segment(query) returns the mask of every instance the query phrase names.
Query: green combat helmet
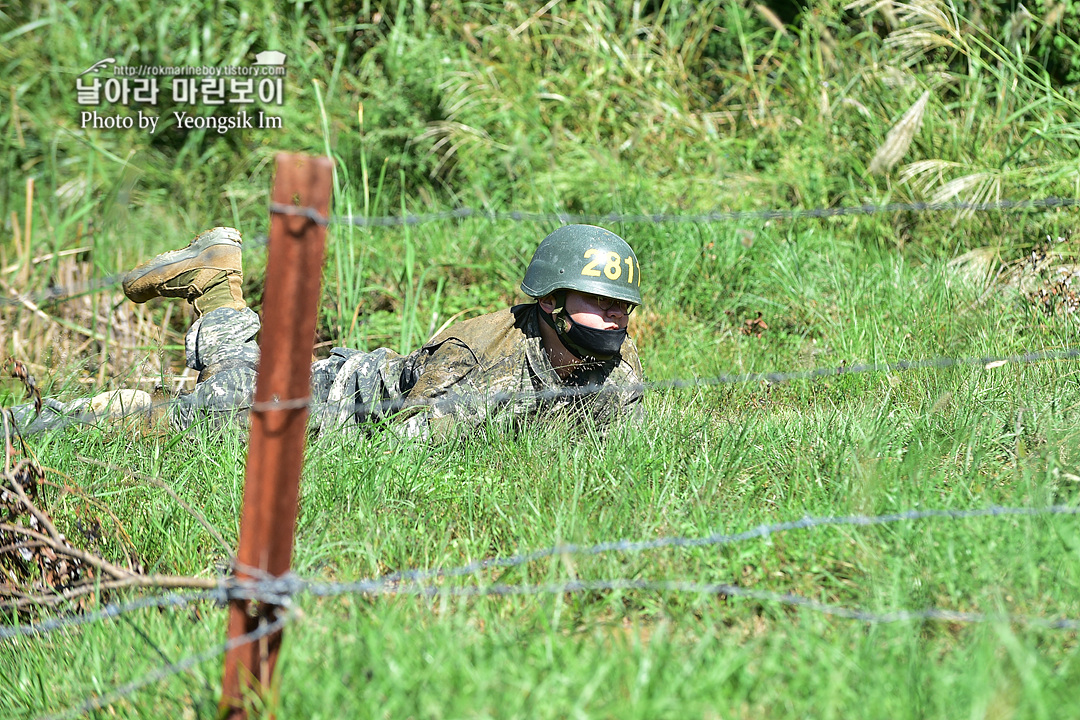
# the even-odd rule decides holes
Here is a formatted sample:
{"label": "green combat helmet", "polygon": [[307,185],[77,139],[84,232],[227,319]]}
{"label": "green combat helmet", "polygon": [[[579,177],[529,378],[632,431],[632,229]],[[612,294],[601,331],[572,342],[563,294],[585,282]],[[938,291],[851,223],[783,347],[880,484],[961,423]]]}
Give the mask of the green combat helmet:
{"label": "green combat helmet", "polygon": [[566,289],[623,300],[636,305],[641,304],[640,283],[640,268],[635,254],[625,240],[606,229],[589,225],[568,225],[555,230],[540,243],[526,271],[521,290],[530,297],[541,298],[557,290]]}
{"label": "green combat helmet", "polygon": [[563,344],[578,358],[607,360],[617,355],[627,335],[626,329],[599,329],[586,327],[575,322],[565,311],[566,293],[570,290],[622,300],[635,306],[641,303],[640,284],[640,267],[633,251],[623,239],[608,230],[590,225],[569,225],[554,231],[540,243],[526,271],[521,287],[525,294],[538,299],[553,293],[557,307],[550,313],[540,312],[541,319],[555,330]]}

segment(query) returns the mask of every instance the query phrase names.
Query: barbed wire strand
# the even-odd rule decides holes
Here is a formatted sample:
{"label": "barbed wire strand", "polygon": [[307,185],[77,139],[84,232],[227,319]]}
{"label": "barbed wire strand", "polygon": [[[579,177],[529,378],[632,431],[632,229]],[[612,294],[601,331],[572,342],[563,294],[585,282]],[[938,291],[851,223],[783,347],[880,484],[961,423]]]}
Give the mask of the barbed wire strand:
{"label": "barbed wire strand", "polygon": [[[390,594],[429,597],[459,597],[514,596],[627,590],[677,592],[738,597],[800,608],[838,618],[873,624],[885,624],[923,620],[971,624],[994,623],[1029,626],[1055,630],[1080,630],[1080,620],[1062,617],[1056,618],[1006,613],[996,614],[935,608],[889,610],[880,612],[821,602],[795,594],[748,588],[731,584],[664,580],[658,581],[626,579],[600,580],[576,580],[539,584],[496,584],[485,586],[452,587],[429,585],[411,585],[391,587],[374,582],[325,584],[311,583],[287,576],[276,580],[259,583],[279,593],[284,591],[290,599],[302,589],[317,597],[331,597],[346,594]],[[110,705],[148,685],[184,671],[241,645],[258,640],[283,628],[291,616],[284,616],[256,630],[179,661],[159,668],[102,696],[92,697],[62,713],[43,717],[56,720],[73,717]],[[273,592],[258,594],[264,602],[274,602],[277,596]]]}
{"label": "barbed wire strand", "polygon": [[326,217],[313,208],[273,202],[269,203],[269,213],[304,217],[320,225],[350,225],[364,227],[410,226],[434,222],[475,218],[496,222],[537,222],[633,224],[648,223],[704,223],[755,220],[823,218],[858,215],[888,214],[902,212],[940,212],[955,211],[980,212],[1046,208],[1065,208],[1080,205],[1080,199],[1050,197],[1042,199],[1006,200],[978,203],[959,201],[938,203],[920,202],[875,204],[809,209],[776,209],[741,211],[721,211],[691,214],[647,213],[559,213],[555,212],[487,211],[464,207],[441,212],[387,216],[337,215]]}
{"label": "barbed wire strand", "polygon": [[970,623],[1003,622],[1055,629],[1080,629],[1080,619],[1056,618],[1018,614],[997,614],[929,608],[914,610],[904,609],[879,612],[824,603],[790,593],[754,589],[726,583],[710,583],[670,580],[638,580],[626,578],[602,580],[575,580],[538,584],[503,584],[456,586],[425,584],[419,582],[391,583],[384,578],[341,583],[325,583],[306,580],[290,573],[277,578],[252,583],[238,593],[238,597],[274,604],[283,604],[304,593],[323,598],[354,594],[371,595],[411,595],[427,597],[449,596],[454,597],[513,596],[572,593],[605,590],[649,590],[728,595],[802,607],[825,614],[872,623],[889,623],[913,620],[936,620]]}
{"label": "barbed wire strand", "polygon": [[[967,623],[1001,623],[1057,630],[1080,630],[1080,620],[1004,613],[998,614],[937,608],[905,609],[878,612],[822,602],[794,594],[755,589],[724,583],[706,583],[682,581],[658,581],[625,579],[603,580],[573,580],[555,583],[456,587],[413,585],[390,587],[373,582],[349,584],[325,584],[309,583],[286,577],[275,581],[260,583],[280,593],[284,589],[291,598],[300,588],[317,597],[330,597],[345,594],[388,594],[430,597],[460,597],[511,596],[630,590],[675,592],[729,596],[776,603],[853,621],[882,624],[922,620]],[[103,708],[150,684],[179,673],[241,645],[252,642],[283,628],[290,616],[286,615],[257,630],[156,670],[105,695],[91,698],[61,714],[46,717],[59,720]],[[261,593],[260,598],[267,602],[275,601],[274,593]]]}
{"label": "barbed wire strand", "polygon": [[[1008,364],[1025,364],[1053,360],[1062,360],[1080,357],[1080,347],[1058,350],[1038,351],[1016,355],[957,358],[943,356],[921,360],[832,366],[800,371],[780,372],[754,372],[647,382],[617,386],[590,384],[552,388],[539,391],[510,391],[487,394],[463,393],[449,394],[433,398],[409,398],[407,407],[426,406],[441,409],[469,403],[469,397],[479,397],[490,405],[526,397],[542,401],[570,397],[634,391],[642,392],[758,382],[777,384],[799,380],[814,380],[822,378],[883,372],[900,372],[919,369],[944,369],[952,367],[981,365],[988,370]],[[314,405],[321,412],[336,412],[350,409],[349,404],[313,403],[311,396],[303,398],[251,403],[251,411],[285,410]],[[351,408],[352,412],[363,411],[379,416],[383,413],[403,409],[403,400],[392,399],[375,402],[354,402]]]}
{"label": "barbed wire strand", "polygon": [[737,533],[715,533],[702,537],[668,536],[647,540],[626,540],[605,542],[592,545],[563,544],[521,554],[486,559],[456,567],[409,570],[350,582],[328,583],[288,575],[255,580],[241,580],[222,576],[215,590],[187,594],[173,593],[141,598],[127,603],[107,606],[93,613],[60,617],[29,625],[0,626],[0,639],[42,634],[153,607],[183,606],[192,602],[211,600],[221,605],[231,599],[257,600],[273,604],[287,604],[290,598],[305,591],[321,596],[355,593],[385,594],[400,591],[404,583],[415,584],[438,578],[462,577],[492,568],[504,569],[523,565],[557,555],[590,556],[614,552],[637,553],[656,549],[731,545],[748,540],[764,538],[783,532],[830,526],[873,526],[905,521],[936,519],[958,520],[985,517],[1032,517],[1054,515],[1080,515],[1080,507],[1054,505],[1040,508],[995,506],[963,510],[943,509],[910,510],[874,516],[861,515],[804,517],[797,520],[762,525]]}
{"label": "barbed wire strand", "polygon": [[592,545],[564,544],[510,556],[485,559],[457,567],[404,571],[361,582],[376,582],[384,585],[399,582],[421,582],[437,577],[455,577],[473,574],[491,568],[504,569],[523,565],[557,555],[590,556],[614,552],[635,553],[669,547],[693,547],[729,545],[751,539],[764,538],[783,532],[830,526],[872,526],[904,521],[935,519],[955,520],[986,517],[1065,515],[1080,515],[1080,507],[1054,505],[1041,508],[996,506],[964,510],[936,509],[914,510],[875,516],[864,515],[805,517],[798,520],[761,525],[745,531],[734,533],[716,533],[702,537],[669,536],[648,540],[626,540],[605,542]]}
{"label": "barbed wire strand", "polygon": [[721,594],[801,607],[821,613],[875,624],[917,620],[935,620],[969,623],[1004,622],[1054,629],[1080,629],[1080,619],[1056,618],[1018,614],[992,614],[980,612],[947,610],[941,608],[903,609],[880,612],[819,602],[796,594],[754,589],[731,584],[670,580],[638,580],[626,578],[602,580],[574,580],[537,584],[502,584],[454,586],[408,582],[404,584],[387,584],[383,579],[341,583],[323,583],[307,581],[292,575],[286,575],[274,580],[260,583],[259,600],[272,603],[305,592],[315,597],[327,598],[345,595],[410,595],[426,597],[441,597],[528,596],[610,590],[670,591],[703,594]]}
{"label": "barbed wire strand", "polygon": [[113,691],[100,696],[90,697],[78,705],[56,714],[39,716],[39,720],[64,720],[101,709],[129,696],[146,686],[177,674],[188,671],[195,666],[225,653],[235,648],[258,640],[282,629],[293,616],[286,614],[273,621],[253,631],[229,640],[204,651],[152,671],[140,678],[120,686]]}
{"label": "barbed wire strand", "polygon": [[[635,590],[680,592],[700,594],[721,594],[799,607],[824,614],[874,624],[882,624],[918,620],[929,620],[977,624],[982,623],[997,622],[1055,629],[1080,630],[1080,619],[1054,618],[1017,614],[997,614],[929,608],[914,610],[903,609],[879,612],[820,602],[795,594],[761,590],[723,583],[703,583],[684,581],[659,581],[624,579],[609,580],[578,580],[541,584],[498,584],[483,586],[450,587],[431,585],[411,585],[395,588],[393,593],[433,597],[446,596],[457,597],[507,596],[576,593],[609,590]],[[318,586],[309,586],[308,590],[314,595],[324,597],[350,592],[368,592],[361,590],[331,588],[325,593]]]}
{"label": "barbed wire strand", "polygon": [[[362,227],[380,227],[409,226],[450,220],[483,219],[492,222],[535,222],[637,224],[738,222],[746,220],[805,219],[861,215],[889,214],[903,212],[944,212],[951,211],[974,212],[1007,211],[1030,209],[1070,208],[1080,205],[1080,199],[1050,197],[1042,199],[1010,200],[976,203],[958,201],[941,203],[921,202],[874,204],[825,208],[799,209],[773,209],[750,211],[721,211],[691,214],[653,213],[588,213],[584,214],[507,211],[498,212],[463,208],[433,213],[369,217],[354,215],[323,216],[313,208],[270,202],[269,213],[305,217],[321,225],[350,225]],[[36,305],[64,301],[114,288],[120,284],[123,274],[119,273],[88,281],[85,286],[69,287],[55,285],[42,292],[24,296]],[[260,235],[243,244],[244,250],[266,246],[266,236]],[[22,306],[21,300],[0,296],[0,306]]]}
{"label": "barbed wire strand", "polygon": [[[463,597],[559,595],[569,593],[634,590],[690,593],[737,597],[795,607],[843,619],[874,624],[886,624],[914,621],[940,621],[970,624],[993,623],[1028,626],[1056,630],[1080,630],[1080,620],[1005,613],[996,614],[935,608],[889,610],[880,612],[822,602],[794,594],[749,588],[731,584],[664,580],[658,581],[626,579],[600,580],[571,580],[557,583],[452,587],[425,585],[388,587],[375,584],[323,584],[307,583],[286,577],[272,583],[280,591],[285,587],[292,598],[299,586],[316,597],[330,597],[345,594],[390,594],[429,597]],[[159,668],[102,696],[88,698],[81,704],[59,714],[43,717],[55,720],[73,717],[110,705],[148,685],[184,671],[246,643],[255,641],[283,628],[291,616],[286,615],[254,631],[177,662]],[[274,602],[273,594],[262,594],[263,601]]]}
{"label": "barbed wire strand", "polygon": [[219,589],[189,593],[172,593],[148,596],[124,603],[110,603],[97,610],[80,614],[65,615],[30,624],[12,625],[0,625],[0,640],[45,634],[53,631],[87,624],[123,615],[135,611],[152,608],[183,607],[201,601],[212,601],[218,604],[224,604],[229,598],[229,593],[222,577],[222,585]]}
{"label": "barbed wire strand", "polygon": [[[878,612],[822,602],[794,594],[747,588],[726,583],[705,583],[688,581],[616,579],[608,580],[572,580],[557,583],[452,587],[417,584],[418,580],[469,574],[491,567],[512,567],[557,554],[596,554],[615,551],[636,552],[657,548],[729,544],[789,530],[835,525],[867,526],[907,520],[936,518],[961,519],[977,517],[1027,516],[1080,513],[1080,508],[1057,505],[1044,508],[997,507],[963,510],[936,509],[907,511],[876,516],[805,517],[796,521],[762,525],[740,533],[711,535],[703,538],[669,537],[646,541],[624,541],[587,546],[563,545],[507,558],[495,558],[455,568],[392,574],[381,578],[350,583],[324,583],[308,581],[291,575],[249,583],[241,587],[183,596],[176,594],[111,607],[86,618],[64,619],[33,626],[34,633],[63,626],[83,623],[150,606],[183,605],[196,599],[220,599],[239,590],[241,596],[282,605],[304,591],[316,597],[332,597],[347,594],[403,594],[430,597],[444,596],[461,597],[506,596],[633,590],[713,594],[752,599],[797,607],[836,617],[875,624],[920,620],[972,623],[1008,623],[1053,629],[1080,630],[1080,620],[1013,614],[999,614],[931,608]],[[284,615],[275,622],[180,661],[168,664],[103,696],[91,698],[61,714],[49,717],[68,718],[105,707],[152,683],[188,669],[240,645],[259,639],[282,628],[290,616]]]}
{"label": "barbed wire strand", "polygon": [[[892,362],[831,366],[799,371],[779,372],[754,372],[647,382],[624,386],[611,387],[593,384],[554,388],[538,391],[492,393],[487,395],[454,392],[431,398],[390,399],[369,402],[353,401],[342,403],[313,402],[311,397],[265,402],[253,402],[228,410],[215,410],[215,414],[241,413],[248,410],[256,412],[297,409],[312,406],[315,419],[335,417],[343,411],[361,412],[378,417],[405,408],[425,407],[444,410],[463,405],[475,404],[478,398],[490,406],[524,397],[544,401],[563,398],[629,391],[644,392],[760,382],[776,384],[801,380],[814,381],[831,377],[883,372],[888,373],[924,369],[944,369],[960,366],[981,366],[988,371],[1009,364],[1027,364],[1053,360],[1066,360],[1080,357],[1080,348],[1068,348],[1059,350],[1046,350],[1006,356],[990,356],[959,358],[943,356],[920,360],[901,360]],[[64,415],[57,402],[47,399],[45,412],[50,413],[45,421],[38,418],[17,428],[19,433],[29,435],[48,430],[59,430],[74,424],[95,425],[108,419],[85,411]],[[132,415],[151,416],[175,403],[175,398],[156,402]]]}

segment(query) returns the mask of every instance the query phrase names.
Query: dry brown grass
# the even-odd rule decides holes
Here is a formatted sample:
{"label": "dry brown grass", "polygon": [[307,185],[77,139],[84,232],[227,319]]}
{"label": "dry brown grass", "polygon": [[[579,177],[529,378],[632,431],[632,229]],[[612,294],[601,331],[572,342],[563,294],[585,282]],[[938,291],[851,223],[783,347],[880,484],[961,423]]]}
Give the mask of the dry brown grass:
{"label": "dry brown grass", "polygon": [[[179,303],[169,304],[162,323],[154,321],[151,308],[129,302],[117,288],[91,291],[93,268],[89,261],[68,255],[59,259],[54,272],[47,276],[43,267],[24,274],[22,267],[0,274],[0,288],[8,302],[0,306],[0,333],[4,355],[18,359],[28,366],[47,393],[69,386],[65,393],[77,396],[89,395],[103,389],[134,387],[150,390],[160,385],[174,391],[184,372],[183,353],[179,351],[163,352],[163,344],[182,344],[183,339],[170,325],[176,313],[189,311]],[[35,289],[44,287],[62,287],[65,295],[54,299]],[[16,284],[20,274],[27,278],[25,286]]]}

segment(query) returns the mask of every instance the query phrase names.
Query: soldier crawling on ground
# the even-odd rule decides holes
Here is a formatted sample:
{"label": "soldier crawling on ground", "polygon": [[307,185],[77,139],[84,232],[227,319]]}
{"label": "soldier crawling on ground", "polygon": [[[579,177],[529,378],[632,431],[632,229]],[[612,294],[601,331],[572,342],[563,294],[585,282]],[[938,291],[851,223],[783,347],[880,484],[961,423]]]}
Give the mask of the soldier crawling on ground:
{"label": "soldier crawling on ground", "polygon": [[[312,366],[312,397],[315,416],[323,428],[391,417],[397,431],[412,438],[438,435],[459,424],[477,427],[492,419],[516,424],[539,415],[562,414],[591,417],[602,430],[621,413],[641,414],[642,373],[636,347],[626,333],[630,315],[640,302],[640,268],[631,246],[613,232],[589,225],[568,225],[553,232],[541,242],[527,268],[520,289],[536,301],[456,323],[406,357],[384,347],[370,352],[338,348]],[[216,421],[244,412],[252,406],[259,354],[255,337],[261,327],[258,315],[248,308],[242,293],[241,235],[235,228],[216,227],[197,236],[187,247],[158,256],[132,270],[122,281],[126,297],[139,304],[155,297],[187,299],[197,315],[185,338],[187,366],[199,372],[196,388],[168,403],[170,423],[179,430],[202,420]],[[119,393],[107,393],[92,400],[62,404],[51,400],[35,421],[32,406],[15,407],[15,420],[25,433],[67,423],[73,415],[90,420],[127,411],[116,407]]]}

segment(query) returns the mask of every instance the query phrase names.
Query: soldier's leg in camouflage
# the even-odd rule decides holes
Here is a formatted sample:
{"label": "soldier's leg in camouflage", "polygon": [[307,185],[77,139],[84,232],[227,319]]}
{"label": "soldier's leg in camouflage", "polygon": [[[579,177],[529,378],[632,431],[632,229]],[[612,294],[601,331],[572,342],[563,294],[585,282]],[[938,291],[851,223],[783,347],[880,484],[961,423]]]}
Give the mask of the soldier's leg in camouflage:
{"label": "soldier's leg in camouflage", "polygon": [[[260,328],[260,319],[251,309],[218,308],[208,313],[193,324],[185,339],[187,366],[200,372],[197,384],[193,392],[178,399],[173,416],[174,425],[185,427],[200,415],[215,417],[250,409],[254,393],[259,350],[254,338]],[[329,402],[334,388],[342,386],[340,370],[355,357],[368,355],[359,351],[335,347],[329,357],[315,362],[311,367],[311,422],[316,427],[321,427],[338,413],[342,398],[341,389],[335,394],[333,408]],[[365,390],[363,397],[371,397],[372,390]],[[348,399],[350,407],[356,401]]]}
{"label": "soldier's leg in camouflage", "polygon": [[[260,353],[254,338],[261,326],[258,316],[246,306],[241,292],[242,274],[239,232],[230,228],[215,228],[196,237],[187,248],[161,255],[133,270],[123,281],[126,295],[137,303],[156,297],[181,297],[192,303],[199,317],[184,338],[188,367],[200,371],[196,387],[191,393],[179,397],[169,409],[173,424],[181,429],[203,417],[219,422],[251,408]],[[330,357],[312,364],[312,419],[317,427],[334,427],[379,417],[400,398],[397,380],[404,357],[384,347],[368,353],[335,347]]]}
{"label": "soldier's leg in camouflage", "polygon": [[[96,419],[92,413],[87,412],[88,399],[83,399],[81,403],[77,401],[64,403],[51,398],[43,398],[40,413],[33,403],[23,404],[4,409],[7,422],[7,431],[13,436],[20,435],[24,437],[48,430],[61,429],[75,423],[84,424],[92,424]],[[4,431],[3,423],[0,423],[0,432]]]}
{"label": "soldier's leg in camouflage", "polygon": [[179,396],[170,406],[170,419],[173,425],[181,429],[200,419],[206,418],[216,425],[244,414],[252,407],[259,356],[259,349],[255,339],[261,325],[258,315],[248,308],[220,307],[209,310],[193,323],[185,338],[187,367],[200,371],[195,388],[191,393]]}
{"label": "soldier's leg in camouflage", "polygon": [[60,429],[73,424],[94,424],[100,421],[136,417],[149,421],[153,408],[151,396],[145,391],[134,389],[121,389],[101,393],[91,398],[81,398],[67,402],[61,402],[52,398],[43,398],[40,414],[33,403],[20,405],[7,409],[12,426],[10,431],[14,434],[31,435],[44,431]]}

